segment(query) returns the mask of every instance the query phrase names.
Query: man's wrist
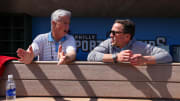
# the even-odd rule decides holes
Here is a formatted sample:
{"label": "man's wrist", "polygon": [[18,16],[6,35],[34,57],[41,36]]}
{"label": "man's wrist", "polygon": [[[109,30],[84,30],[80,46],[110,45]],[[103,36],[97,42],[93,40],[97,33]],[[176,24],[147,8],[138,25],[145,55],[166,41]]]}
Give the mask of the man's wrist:
{"label": "man's wrist", "polygon": [[116,63],[117,63],[117,55],[118,54],[114,53],[112,55],[113,62]]}

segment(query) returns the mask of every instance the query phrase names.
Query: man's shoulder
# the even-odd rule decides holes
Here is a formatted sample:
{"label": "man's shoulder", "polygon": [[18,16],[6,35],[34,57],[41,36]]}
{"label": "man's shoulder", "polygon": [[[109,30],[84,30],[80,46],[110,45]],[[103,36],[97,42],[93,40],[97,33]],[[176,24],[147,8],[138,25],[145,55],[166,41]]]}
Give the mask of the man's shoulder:
{"label": "man's shoulder", "polygon": [[71,35],[68,34],[65,36],[67,41],[75,41],[74,37]]}
{"label": "man's shoulder", "polygon": [[68,34],[64,35],[67,37],[65,38],[71,39],[69,38],[74,38],[73,35]]}
{"label": "man's shoulder", "polygon": [[136,40],[134,37],[133,40],[131,42],[133,45],[138,46],[146,46],[147,44],[141,41]]}
{"label": "man's shoulder", "polygon": [[104,43],[111,43],[111,38],[109,38],[103,41],[101,42]]}
{"label": "man's shoulder", "polygon": [[46,38],[48,38],[48,33],[45,33],[37,35],[37,37]]}
{"label": "man's shoulder", "polygon": [[48,33],[45,33],[37,35],[37,38],[48,38]]}
{"label": "man's shoulder", "polygon": [[48,40],[48,33],[45,33],[37,35],[35,39],[33,40],[36,41],[34,40],[39,41]]}
{"label": "man's shoulder", "polygon": [[136,41],[133,42],[132,48],[138,50],[143,50],[147,48],[148,47],[153,47],[153,46],[144,42],[136,40]]}
{"label": "man's shoulder", "polygon": [[103,41],[99,44],[100,46],[109,47],[111,44],[111,38],[107,39]]}

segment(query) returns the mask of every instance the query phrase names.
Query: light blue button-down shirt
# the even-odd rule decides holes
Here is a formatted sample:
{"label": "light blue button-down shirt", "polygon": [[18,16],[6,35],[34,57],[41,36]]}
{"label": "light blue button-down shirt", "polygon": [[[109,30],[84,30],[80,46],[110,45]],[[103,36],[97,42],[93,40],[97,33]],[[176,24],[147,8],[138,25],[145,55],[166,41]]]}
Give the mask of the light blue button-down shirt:
{"label": "light blue button-down shirt", "polygon": [[172,57],[171,56],[166,50],[153,46],[149,44],[148,44],[138,41],[134,38],[123,48],[122,49],[115,46],[112,46],[111,41],[113,40],[109,39],[108,39],[104,41],[98,46],[94,48],[95,49],[91,51],[88,56],[87,60],[90,61],[102,61],[104,54],[112,54],[121,52],[123,50],[133,50],[131,51],[135,54],[142,54],[144,56],[155,56],[156,60],[156,63],[163,63],[170,62],[172,61]]}

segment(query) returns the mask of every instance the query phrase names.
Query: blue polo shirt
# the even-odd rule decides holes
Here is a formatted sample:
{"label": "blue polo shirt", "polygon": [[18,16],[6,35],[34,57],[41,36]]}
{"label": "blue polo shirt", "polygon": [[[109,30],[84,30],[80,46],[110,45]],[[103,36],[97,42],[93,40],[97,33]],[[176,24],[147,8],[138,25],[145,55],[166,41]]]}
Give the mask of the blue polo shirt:
{"label": "blue polo shirt", "polygon": [[48,41],[50,42],[54,42],[55,44],[55,49],[57,53],[58,51],[58,50],[60,43],[62,43],[66,40],[66,36],[65,36],[58,42],[57,42],[53,39],[52,34],[50,31],[48,34]]}
{"label": "blue polo shirt", "polygon": [[53,39],[52,34],[50,31],[49,33],[41,34],[36,37],[33,41],[32,44],[33,51],[35,56],[37,56],[39,61],[57,61],[58,59],[57,57],[59,45],[61,44],[62,45],[62,49],[65,53],[65,54],[72,51],[76,51],[76,42],[73,36],[72,36],[68,34],[67,34],[58,42],[57,42]]}

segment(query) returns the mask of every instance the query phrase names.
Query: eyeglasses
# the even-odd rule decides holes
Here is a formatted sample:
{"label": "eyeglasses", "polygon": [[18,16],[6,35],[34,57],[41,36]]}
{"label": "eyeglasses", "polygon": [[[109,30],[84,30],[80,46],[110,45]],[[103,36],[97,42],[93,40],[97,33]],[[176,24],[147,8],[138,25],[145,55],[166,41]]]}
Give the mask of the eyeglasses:
{"label": "eyeglasses", "polygon": [[57,23],[66,24],[64,25],[69,25],[71,23],[66,21],[65,21],[61,19],[62,20],[58,20]]}
{"label": "eyeglasses", "polygon": [[111,30],[110,32],[109,30],[109,34],[111,34],[112,32],[113,35],[118,34],[120,34],[124,32],[116,31]]}

